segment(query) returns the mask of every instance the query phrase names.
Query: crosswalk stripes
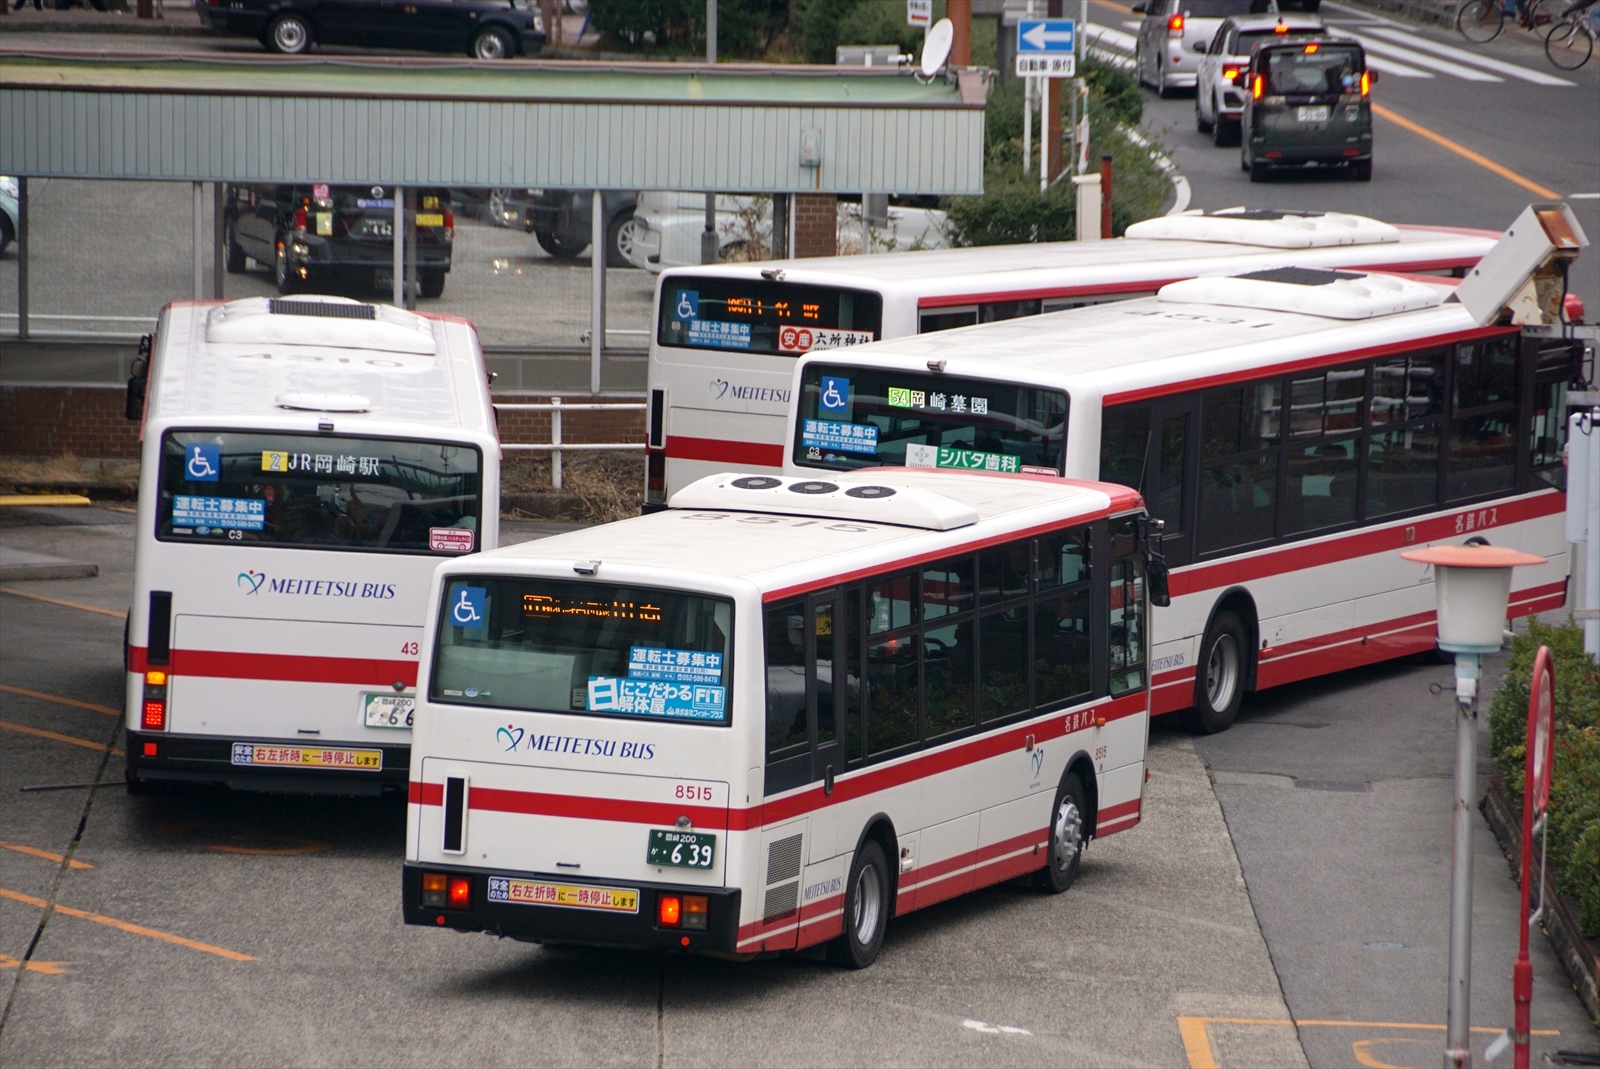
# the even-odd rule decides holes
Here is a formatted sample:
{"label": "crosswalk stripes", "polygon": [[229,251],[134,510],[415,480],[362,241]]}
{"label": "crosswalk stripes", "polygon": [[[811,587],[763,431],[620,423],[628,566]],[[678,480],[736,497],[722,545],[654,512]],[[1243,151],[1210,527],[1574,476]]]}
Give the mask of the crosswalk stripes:
{"label": "crosswalk stripes", "polygon": [[1575,82],[1546,72],[1520,66],[1467,50],[1442,44],[1421,36],[1408,34],[1403,31],[1385,27],[1376,27],[1369,32],[1384,38],[1405,42],[1413,48],[1474,64],[1487,70],[1494,71],[1535,84],[1551,86],[1573,86]]}
{"label": "crosswalk stripes", "polygon": [[[1427,68],[1465,80],[1479,82],[1504,82],[1503,78],[1490,73],[1364,35],[1347,30],[1347,34],[1360,42],[1369,54],[1380,61],[1373,64],[1374,68],[1386,73],[1383,63],[1393,66],[1393,60],[1402,60],[1419,67]],[[1416,76],[1416,74],[1406,75],[1396,71],[1399,76]]]}

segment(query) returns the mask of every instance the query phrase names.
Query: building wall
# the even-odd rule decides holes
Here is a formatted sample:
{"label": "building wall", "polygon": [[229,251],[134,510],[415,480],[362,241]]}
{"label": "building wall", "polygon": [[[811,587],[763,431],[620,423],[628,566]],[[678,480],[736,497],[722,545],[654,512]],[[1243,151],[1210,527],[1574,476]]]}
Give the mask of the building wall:
{"label": "building wall", "polygon": [[791,254],[796,258],[837,256],[837,197],[831,194],[795,194],[794,199],[794,229]]}

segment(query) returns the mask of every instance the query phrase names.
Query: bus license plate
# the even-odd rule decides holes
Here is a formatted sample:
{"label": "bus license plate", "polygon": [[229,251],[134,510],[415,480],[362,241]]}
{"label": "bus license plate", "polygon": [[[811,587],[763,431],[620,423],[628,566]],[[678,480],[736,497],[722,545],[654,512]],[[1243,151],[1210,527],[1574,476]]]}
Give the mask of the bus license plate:
{"label": "bus license plate", "polygon": [[697,869],[708,869],[712,867],[715,850],[716,835],[685,831],[652,829],[649,833],[647,853],[647,863],[652,865],[681,867]]}
{"label": "bus license plate", "polygon": [[1329,107],[1325,105],[1306,105],[1297,107],[1297,117],[1300,122],[1327,122],[1329,118]]}
{"label": "bus license plate", "polygon": [[363,695],[364,724],[368,727],[383,728],[410,729],[413,725],[415,697],[380,693],[368,693]]}

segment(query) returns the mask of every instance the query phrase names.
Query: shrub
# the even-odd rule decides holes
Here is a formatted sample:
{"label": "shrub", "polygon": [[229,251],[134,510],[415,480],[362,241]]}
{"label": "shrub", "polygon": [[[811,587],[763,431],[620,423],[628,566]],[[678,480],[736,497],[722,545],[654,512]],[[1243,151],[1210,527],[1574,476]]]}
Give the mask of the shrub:
{"label": "shrub", "polygon": [[[590,0],[590,22],[598,34],[630,49],[686,54],[704,53],[705,7],[703,0]],[[761,58],[775,37],[787,28],[789,15],[787,0],[721,0],[718,9],[718,58]]]}
{"label": "shrub", "polygon": [[1582,630],[1573,624],[1553,628],[1530,620],[1528,635],[1515,637],[1506,675],[1491,703],[1489,717],[1491,754],[1520,813],[1525,755],[1526,720],[1533,660],[1541,644],[1551,648],[1556,687],[1555,724],[1548,838],[1549,855],[1559,879],[1557,891],[1578,897],[1580,926],[1586,936],[1600,937],[1600,672],[1584,652]]}

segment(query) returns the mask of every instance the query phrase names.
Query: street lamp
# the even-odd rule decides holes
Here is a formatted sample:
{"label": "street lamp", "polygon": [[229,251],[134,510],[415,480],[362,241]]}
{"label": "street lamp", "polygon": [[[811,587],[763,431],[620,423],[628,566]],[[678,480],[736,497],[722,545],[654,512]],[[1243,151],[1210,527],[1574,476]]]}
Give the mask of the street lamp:
{"label": "street lamp", "polygon": [[1434,566],[1438,647],[1455,655],[1457,714],[1452,828],[1453,846],[1445,1069],[1467,1069],[1470,1057],[1470,990],[1472,871],[1472,802],[1476,781],[1477,694],[1481,655],[1501,649],[1513,567],[1546,563],[1546,558],[1484,542],[1466,545],[1441,545],[1401,553],[1403,559]]}

